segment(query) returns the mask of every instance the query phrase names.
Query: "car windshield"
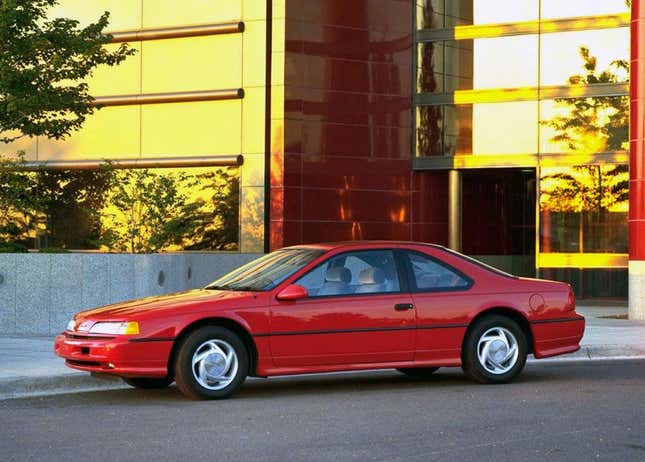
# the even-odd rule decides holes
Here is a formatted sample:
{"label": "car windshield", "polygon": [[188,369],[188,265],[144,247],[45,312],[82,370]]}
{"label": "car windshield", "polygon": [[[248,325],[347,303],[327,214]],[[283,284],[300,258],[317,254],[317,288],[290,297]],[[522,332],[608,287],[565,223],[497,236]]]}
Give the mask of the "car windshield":
{"label": "car windshield", "polygon": [[206,289],[217,290],[263,291],[271,290],[294,273],[305,266],[324,253],[323,249],[293,248],[279,250],[263,256],[221,277],[206,287]]}

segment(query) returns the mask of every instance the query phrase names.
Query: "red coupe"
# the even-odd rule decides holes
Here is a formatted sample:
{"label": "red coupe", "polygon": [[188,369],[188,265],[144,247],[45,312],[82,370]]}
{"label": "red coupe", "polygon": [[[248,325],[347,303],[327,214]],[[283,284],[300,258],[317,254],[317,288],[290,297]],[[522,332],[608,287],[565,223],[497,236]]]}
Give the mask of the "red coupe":
{"label": "red coupe", "polygon": [[439,245],[401,242],[371,241],[296,246],[274,251],[224,276],[203,289],[121,303],[78,313],[55,342],[55,351],[72,368],[121,376],[128,385],[144,388],[161,388],[175,381],[178,388],[190,398],[224,398],[232,394],[249,375],[263,377],[291,374],[368,369],[395,368],[411,377],[427,376],[443,366],[461,366],[467,375],[481,383],[506,383],[522,371],[528,353],[540,358],[578,351],[586,322],[575,310],[575,299],[570,287],[563,283],[512,276]]}

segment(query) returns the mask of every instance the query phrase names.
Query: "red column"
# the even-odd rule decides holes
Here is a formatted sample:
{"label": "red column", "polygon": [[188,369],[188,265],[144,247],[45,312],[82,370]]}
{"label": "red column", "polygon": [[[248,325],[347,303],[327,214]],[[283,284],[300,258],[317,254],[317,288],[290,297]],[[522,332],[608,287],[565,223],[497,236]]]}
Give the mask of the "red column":
{"label": "red column", "polygon": [[632,319],[645,319],[645,0],[632,0],[631,25],[631,46],[630,111],[630,172],[629,233],[630,237],[629,262],[629,314]]}

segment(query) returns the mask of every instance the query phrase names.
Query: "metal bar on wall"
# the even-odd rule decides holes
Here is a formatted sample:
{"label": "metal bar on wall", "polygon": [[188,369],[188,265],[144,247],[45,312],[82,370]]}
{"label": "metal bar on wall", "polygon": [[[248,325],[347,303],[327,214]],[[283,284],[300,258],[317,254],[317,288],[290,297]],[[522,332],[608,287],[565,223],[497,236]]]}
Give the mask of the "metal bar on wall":
{"label": "metal bar on wall", "polygon": [[117,169],[136,168],[166,168],[189,167],[232,166],[238,166],[242,165],[244,160],[243,155],[229,155],[213,157],[204,156],[155,158],[145,158],[117,159],[108,161],[103,159],[97,160],[62,160],[40,161],[29,161],[10,167],[16,170],[37,170],[41,169],[52,170],[92,170],[104,167],[108,167]]}
{"label": "metal bar on wall", "polygon": [[234,89],[214,90],[162,93],[142,94],[103,96],[96,97],[94,101],[94,105],[99,106],[119,106],[145,104],[174,103],[179,102],[211,101],[216,100],[241,99],[244,97],[244,90],[240,88]]}
{"label": "metal bar on wall", "polygon": [[211,35],[238,33],[243,32],[245,27],[243,22],[239,21],[222,23],[197,25],[166,28],[142,29],[122,31],[110,32],[111,38],[108,43],[121,43],[125,42],[154,40]]}

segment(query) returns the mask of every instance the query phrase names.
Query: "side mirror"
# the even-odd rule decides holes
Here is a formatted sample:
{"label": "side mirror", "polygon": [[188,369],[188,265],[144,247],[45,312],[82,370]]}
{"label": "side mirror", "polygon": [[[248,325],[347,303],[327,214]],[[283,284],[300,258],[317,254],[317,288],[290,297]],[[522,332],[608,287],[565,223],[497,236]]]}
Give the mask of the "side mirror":
{"label": "side mirror", "polygon": [[291,284],[277,294],[276,298],[281,301],[294,301],[308,297],[308,293],[306,288],[300,285],[296,284]]}

